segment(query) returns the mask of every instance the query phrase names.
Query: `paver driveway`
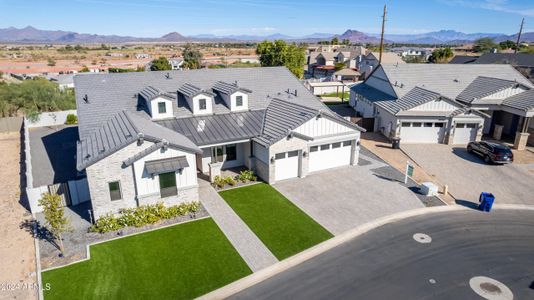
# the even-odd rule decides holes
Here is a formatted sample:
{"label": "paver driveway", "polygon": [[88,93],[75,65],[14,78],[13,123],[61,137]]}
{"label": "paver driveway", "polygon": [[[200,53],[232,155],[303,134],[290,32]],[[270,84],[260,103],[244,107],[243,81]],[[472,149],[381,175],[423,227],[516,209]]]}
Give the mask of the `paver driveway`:
{"label": "paver driveway", "polygon": [[435,176],[440,183],[449,185],[449,192],[458,200],[477,202],[480,193],[484,191],[493,193],[496,197],[496,203],[521,204],[534,204],[534,164],[487,165],[477,156],[467,153],[464,147],[457,147],[442,145],[404,144],[401,148],[429,173]]}
{"label": "paver driveway", "polygon": [[302,179],[294,179],[278,182],[273,186],[324,227],[335,235],[342,233],[357,226],[387,215],[406,210],[424,207],[415,195],[407,188],[403,186],[397,181],[393,181],[374,173],[371,166],[358,166],[344,167],[309,175]]}

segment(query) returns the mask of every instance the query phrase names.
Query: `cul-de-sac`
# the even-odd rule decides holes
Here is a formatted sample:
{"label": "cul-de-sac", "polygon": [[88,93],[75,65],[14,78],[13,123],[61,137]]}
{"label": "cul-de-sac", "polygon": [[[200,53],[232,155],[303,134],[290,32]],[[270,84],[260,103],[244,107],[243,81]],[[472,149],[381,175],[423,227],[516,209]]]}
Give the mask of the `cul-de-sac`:
{"label": "cul-de-sac", "polygon": [[139,1],[24,1],[0,3],[0,299],[56,300],[87,299],[480,299],[499,300],[534,299],[534,4],[523,0],[428,1],[424,4],[406,0],[377,2],[240,0],[230,2],[161,0]]}

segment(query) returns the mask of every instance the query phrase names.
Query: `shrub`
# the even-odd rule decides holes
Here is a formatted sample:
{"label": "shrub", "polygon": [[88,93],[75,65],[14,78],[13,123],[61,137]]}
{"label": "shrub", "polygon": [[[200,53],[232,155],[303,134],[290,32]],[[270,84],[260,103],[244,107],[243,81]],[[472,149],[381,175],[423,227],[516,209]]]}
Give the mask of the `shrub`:
{"label": "shrub", "polygon": [[71,125],[78,124],[78,120],[77,115],[73,114],[68,114],[66,120],[65,124],[67,125]]}
{"label": "shrub", "polygon": [[173,218],[179,216],[183,216],[189,213],[192,214],[196,213],[200,208],[200,202],[191,202],[167,207],[162,203],[158,203],[154,205],[145,205],[134,208],[129,208],[121,209],[118,215],[107,214],[99,218],[94,225],[90,227],[90,232],[104,233],[119,230],[125,227],[141,227],[149,224],[153,224],[161,220]]}
{"label": "shrub", "polygon": [[237,184],[237,182],[233,177],[229,176],[224,179],[225,183],[229,184],[231,186],[236,186]]}
{"label": "shrub", "polygon": [[244,183],[251,181],[256,181],[257,179],[257,178],[252,170],[242,170],[239,175],[236,176],[236,180],[240,181]]}
{"label": "shrub", "polygon": [[224,188],[224,187],[226,184],[225,178],[224,180],[221,176],[216,176],[214,179],[214,184],[219,188]]}

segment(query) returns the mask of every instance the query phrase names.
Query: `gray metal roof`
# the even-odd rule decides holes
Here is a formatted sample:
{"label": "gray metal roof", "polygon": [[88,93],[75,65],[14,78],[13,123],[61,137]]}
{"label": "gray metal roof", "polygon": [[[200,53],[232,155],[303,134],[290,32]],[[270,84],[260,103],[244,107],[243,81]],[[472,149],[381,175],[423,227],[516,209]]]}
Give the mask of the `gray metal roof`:
{"label": "gray metal roof", "polygon": [[391,100],[395,100],[396,98],[395,97],[383,92],[368,85],[364,83],[360,83],[353,86],[351,89],[353,91],[357,94],[361,95],[371,102],[382,101]]}
{"label": "gray metal roof", "polygon": [[214,90],[227,95],[230,95],[238,91],[244,92],[246,93],[250,93],[253,91],[240,87],[237,82],[233,83],[229,83],[221,81],[217,81],[213,87],[213,91]]}
{"label": "gray metal roof", "polygon": [[534,110],[534,90],[529,90],[510,97],[504,100],[502,104],[503,105],[521,110],[526,111],[530,111]]}
{"label": "gray metal roof", "polygon": [[[303,85],[295,76],[284,67],[262,67],[260,68],[240,68],[163,71],[119,73],[79,75],[75,76],[76,96],[80,138],[85,139],[121,110],[134,111],[140,110],[138,93],[145,87],[150,86],[167,94],[177,95],[177,90],[187,82],[206,91],[210,91],[218,80],[231,83],[237,81],[239,86],[245,87],[253,91],[248,95],[249,109],[254,110],[261,110],[266,108],[273,97],[289,99],[306,107],[327,110],[326,106]],[[175,97],[179,99],[173,102],[173,111],[175,118],[192,117],[192,112],[183,97]],[[218,114],[231,113],[224,100],[217,95],[214,99],[213,113]],[[289,88],[292,94],[296,89],[298,97],[291,96],[286,92]],[[83,101],[86,96],[87,102]]]}
{"label": "gray metal roof", "polygon": [[155,151],[167,146],[168,142],[157,142],[159,143],[155,143],[149,147],[140,152],[137,153],[131,157],[123,161],[123,167],[127,167],[131,165],[136,161],[154,152]]}
{"label": "gray metal roof", "polygon": [[487,77],[483,76],[479,76],[472,82],[457,96],[456,100],[461,101],[465,103],[472,103],[474,99],[479,99],[514,86],[518,85],[517,81]]}
{"label": "gray metal roof", "polygon": [[145,161],[145,167],[148,173],[152,175],[165,173],[172,172],[189,167],[189,165],[185,156],[179,156],[177,157],[167,158],[149,161]]}
{"label": "gray metal roof", "polygon": [[290,132],[319,114],[318,110],[313,109],[306,107],[287,101],[275,98],[267,108],[265,112],[263,123],[264,124],[261,136],[256,139],[259,142],[265,145],[270,145],[276,142],[290,134]]}
{"label": "gray metal roof", "polygon": [[473,56],[459,55],[455,55],[449,62],[449,64],[467,64],[475,62],[479,57],[480,56]]}
{"label": "gray metal roof", "polygon": [[139,95],[143,97],[146,101],[150,101],[160,96],[163,96],[170,99],[175,98],[175,97],[156,88],[151,86],[147,86],[139,92]]}
{"label": "gray metal roof", "polygon": [[123,111],[118,113],[85,139],[81,139],[78,143],[77,148],[77,169],[82,170],[128,145],[142,138],[155,143],[165,141],[170,145],[177,148],[192,152],[201,152],[201,150],[191,141],[183,135],[168,129],[153,122],[142,115],[130,112]]}
{"label": "gray metal roof", "polygon": [[434,100],[442,98],[442,95],[432,91],[418,87],[415,87],[401,98],[396,100],[390,101],[380,101],[376,102],[376,105],[383,108],[389,112],[394,114],[411,109]]}
{"label": "gray metal roof", "polygon": [[[482,76],[506,80],[516,81],[530,88],[534,87],[531,82],[510,65],[496,64],[492,65],[476,64],[401,64],[397,65],[382,65],[375,70],[374,75],[381,68],[384,70],[397,96],[400,98],[406,94],[416,86],[438,93],[450,99],[456,99],[477,77]],[[394,85],[395,81],[399,84]]]}
{"label": "gray metal roof", "polygon": [[240,140],[252,138],[260,135],[262,127],[263,117],[265,110],[238,112],[214,115],[198,116],[186,118],[177,118],[154,121],[160,125],[179,133],[192,140],[196,145],[200,146]]}

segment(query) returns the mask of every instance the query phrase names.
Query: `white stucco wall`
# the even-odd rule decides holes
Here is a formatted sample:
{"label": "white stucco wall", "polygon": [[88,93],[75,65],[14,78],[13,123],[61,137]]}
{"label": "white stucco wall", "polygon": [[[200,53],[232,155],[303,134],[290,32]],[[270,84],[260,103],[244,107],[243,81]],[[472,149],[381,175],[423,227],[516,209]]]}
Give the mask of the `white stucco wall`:
{"label": "white stucco wall", "polygon": [[[198,115],[212,114],[213,112],[213,99],[210,95],[200,94],[192,98],[186,97],[186,100],[189,106],[192,110],[193,114]],[[199,101],[199,99],[206,99],[206,109],[204,110],[200,110]]]}
{"label": "white stucco wall", "polygon": [[[157,98],[152,100],[149,108],[152,119],[160,119],[169,118],[173,117],[173,104],[171,100],[160,97]],[[166,111],[165,113],[161,114],[159,113],[158,104],[159,103],[165,103]]]}

